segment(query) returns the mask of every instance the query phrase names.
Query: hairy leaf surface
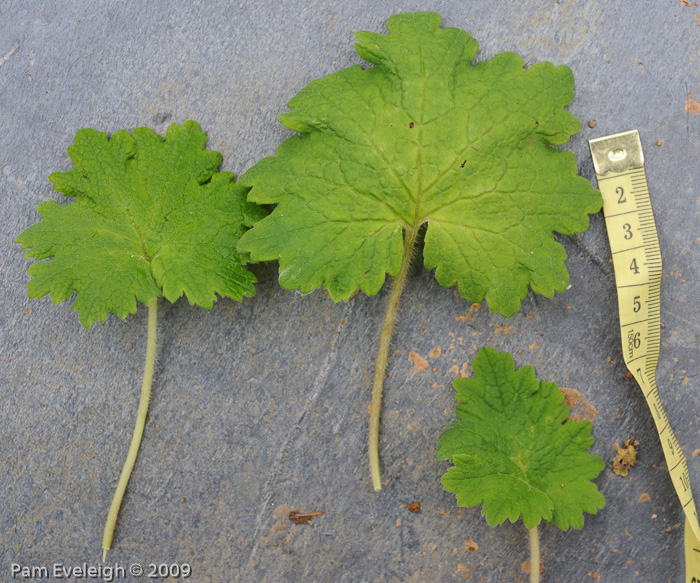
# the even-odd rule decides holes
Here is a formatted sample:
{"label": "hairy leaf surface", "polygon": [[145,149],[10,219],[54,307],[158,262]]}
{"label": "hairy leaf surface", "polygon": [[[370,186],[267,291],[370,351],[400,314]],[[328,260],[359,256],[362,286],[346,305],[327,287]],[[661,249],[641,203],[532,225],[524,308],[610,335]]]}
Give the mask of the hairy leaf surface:
{"label": "hairy leaf surface", "polygon": [[274,211],[243,236],[238,246],[255,260],[280,260],[280,285],[305,292],[324,286],[335,300],[347,298],[359,287],[371,296],[379,291],[387,274],[396,275],[402,263],[404,231],[428,224],[423,257],[427,268],[435,268],[437,281],[446,287],[458,284],[461,294],[472,303],[487,298],[490,309],[508,316],[515,314],[529,288],[548,297],[568,286],[564,249],[554,241],[553,232],[571,234],[588,229],[588,215],[601,209],[603,199],[585,178],[578,177],[575,156],[551,147],[564,143],[581,128],[577,119],[563,108],[572,101],[574,80],[570,68],[545,62],[523,69],[523,60],[513,52],[501,53],[492,60],[472,65],[478,44],[467,32],[456,28],[440,28],[441,18],[437,13],[404,13],[388,19],[388,35],[358,32],[357,53],[375,66],[365,70],[356,65],[311,82],[289,102],[290,112],[278,116],[284,125],[302,134],[283,141],[275,155],[259,162],[241,178],[251,189],[248,200],[277,205]]}
{"label": "hairy leaf surface", "polygon": [[236,243],[247,227],[266,214],[261,208],[246,200],[246,188],[234,182],[234,174],[226,172],[215,174],[221,160],[220,153],[204,150],[206,136],[195,122],[189,121],[181,125],[171,124],[165,140],[148,128],[136,128],[132,136],[126,131],[118,131],[109,140],[106,134],[90,129],[79,130],[68,152],[75,166],[70,172],[54,172],[50,177],[56,189],[76,200],[69,205],[47,200],[37,206],[43,220],[24,231],[16,240],[27,250],[26,256],[45,261],[32,264],[27,272],[34,277],[28,283],[29,297],[36,298],[50,294],[55,304],[67,299],[76,291],[74,307],[82,324],[87,328],[97,319],[102,324],[110,311],[122,318],[136,311],[136,301],[147,303],[153,298],[163,296],[172,302],[185,293],[191,304],[210,309],[219,295],[240,299],[254,294],[254,277],[246,268],[246,257],[236,251]]}
{"label": "hairy leaf surface", "polygon": [[566,420],[569,410],[556,384],[537,380],[530,365],[517,370],[509,353],[498,353],[494,348],[482,348],[473,363],[474,378],[461,378],[454,381],[459,403],[456,408],[457,418],[439,439],[438,456],[454,463],[442,479],[445,490],[456,494],[459,506],[482,505],[483,513],[491,527],[508,519],[513,522],[521,518],[529,529],[543,521],[556,523],[561,529],[583,528],[584,512],[595,514],[606,502],[592,481],[606,467],[602,458],[586,452],[593,442],[590,421]]}

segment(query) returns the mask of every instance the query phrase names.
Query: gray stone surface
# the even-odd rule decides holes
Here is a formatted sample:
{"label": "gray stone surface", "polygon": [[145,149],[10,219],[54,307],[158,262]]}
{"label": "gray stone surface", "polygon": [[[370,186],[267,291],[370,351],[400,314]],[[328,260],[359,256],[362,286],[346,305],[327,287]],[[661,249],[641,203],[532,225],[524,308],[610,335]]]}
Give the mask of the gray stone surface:
{"label": "gray stone surface", "polygon": [[[98,564],[105,516],[133,428],[145,349],[146,311],[84,331],[68,303],[54,307],[48,299],[28,301],[25,290],[27,261],[13,239],[37,218],[36,204],[56,196],[47,177],[53,171],[71,168],[66,149],[78,129],[89,126],[107,132],[147,125],[164,134],[169,123],[195,119],[209,135],[208,147],[224,151],[223,169],[241,173],[290,133],[273,119],[298,90],[315,78],[360,61],[351,44],[355,30],[382,31],[391,13],[429,8],[442,13],[444,24],[468,29],[480,42],[479,61],[508,49],[520,53],[528,64],[544,60],[571,65],[578,83],[572,110],[585,124],[571,143],[583,176],[594,178],[586,139],[637,127],[642,137],[665,267],[662,289],[662,346],[658,377],[662,399],[688,459],[694,488],[700,488],[698,375],[699,249],[700,116],[686,109],[687,98],[700,99],[700,8],[675,1],[447,2],[182,1],[122,2],[2,0],[0,10],[0,358],[0,581],[11,581],[10,563],[28,566]],[[161,307],[158,362],[149,422],[108,561],[122,563],[191,563],[195,582],[373,582],[526,581],[520,565],[528,557],[527,534],[521,523],[489,528],[478,509],[459,509],[439,483],[448,464],[436,461],[436,440],[453,416],[452,378],[483,344],[518,353],[517,365],[534,364],[540,377],[580,390],[600,412],[594,423],[595,451],[609,461],[614,443],[635,435],[641,442],[639,464],[623,479],[606,470],[597,481],[608,507],[587,520],[583,531],[562,532],[552,525],[541,531],[547,581],[672,582],[683,579],[682,517],[649,412],[634,382],[624,377],[614,283],[602,216],[596,215],[587,234],[560,240],[567,251],[572,288],[551,300],[529,295],[520,314],[506,321],[483,308],[465,320],[470,305],[452,289],[441,288],[423,267],[414,268],[405,291],[394,336],[385,393],[381,444],[385,489],[377,495],[370,490],[365,443],[370,377],[387,291],[335,305],[324,291],[304,296],[278,288],[275,265],[257,265],[258,296],[240,303],[222,299],[209,314],[182,301]],[[288,511],[324,511],[310,526],[291,524]],[[429,360],[429,370],[418,373],[408,358],[413,350]],[[419,515],[406,510],[413,500],[422,503]],[[427,356],[435,346],[445,351],[437,358]],[[472,553],[464,545],[470,539],[479,545]]]}

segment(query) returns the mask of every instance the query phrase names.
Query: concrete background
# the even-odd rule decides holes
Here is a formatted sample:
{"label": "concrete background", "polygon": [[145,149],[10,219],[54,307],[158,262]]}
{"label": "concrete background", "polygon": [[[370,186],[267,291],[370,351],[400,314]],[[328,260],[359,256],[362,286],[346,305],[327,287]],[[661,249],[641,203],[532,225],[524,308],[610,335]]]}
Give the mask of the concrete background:
{"label": "concrete background", "polygon": [[[37,220],[36,204],[55,196],[47,175],[72,167],[66,152],[77,130],[86,126],[109,132],[146,125],[163,134],[170,123],[195,119],[209,136],[208,147],[224,152],[223,169],[241,173],[291,133],[274,120],[294,94],[312,79],[361,61],[352,47],[355,30],[382,31],[391,13],[427,8],[442,13],[444,24],[469,30],[480,42],[479,61],[508,49],[520,53],[528,64],[544,60],[570,65],[576,78],[576,97],[570,109],[585,125],[571,143],[583,176],[594,178],[587,139],[636,128],[641,134],[663,256],[662,343],[658,382],[663,402],[688,459],[695,492],[700,486],[698,375],[699,244],[700,118],[692,100],[700,100],[700,10],[694,1],[577,1],[469,2],[367,1],[118,2],[1,0],[0,11],[0,461],[0,581],[11,581],[10,563],[28,566],[98,564],[104,520],[133,429],[146,343],[146,308],[124,322],[114,317],[86,332],[67,303],[54,307],[48,298],[30,302],[25,291],[29,261],[13,242],[18,233]],[[597,516],[587,516],[584,531],[562,532],[553,525],[541,529],[546,581],[679,582],[683,577],[682,515],[645,402],[622,363],[615,290],[603,220],[599,213],[583,236],[560,239],[568,254],[572,288],[551,300],[529,295],[520,314],[506,321],[483,308],[465,318],[471,306],[452,289],[442,289],[422,266],[415,268],[407,283],[394,336],[385,393],[381,450],[386,488],[378,495],[370,489],[365,445],[370,382],[377,340],[388,291],[335,305],[322,290],[305,296],[278,288],[275,264],[255,266],[259,296],[237,303],[224,298],[209,314],[182,301],[161,304],[158,358],[150,418],[109,557],[111,563],[191,563],[194,582],[380,582],[527,581],[520,564],[528,558],[528,537],[521,523],[489,528],[478,509],[459,509],[439,481],[449,464],[436,461],[436,440],[454,416],[452,380],[483,344],[515,352],[518,366],[533,363],[540,378],[580,390],[597,410],[594,452],[610,461],[614,444],[635,435],[640,442],[639,464],[623,479],[606,469],[597,482],[608,504]],[[324,511],[311,526],[291,524],[286,515],[290,511]],[[414,351],[430,361],[428,371],[418,372],[408,358]],[[423,508],[417,515],[406,508],[416,500]]]}

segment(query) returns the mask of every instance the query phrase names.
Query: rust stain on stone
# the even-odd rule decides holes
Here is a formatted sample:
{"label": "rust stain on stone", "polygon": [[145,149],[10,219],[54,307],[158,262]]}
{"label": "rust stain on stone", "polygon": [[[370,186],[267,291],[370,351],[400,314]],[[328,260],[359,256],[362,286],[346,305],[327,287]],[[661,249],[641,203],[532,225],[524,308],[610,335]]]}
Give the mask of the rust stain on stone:
{"label": "rust stain on stone", "polygon": [[570,408],[569,417],[575,421],[583,419],[593,422],[595,417],[599,413],[579,390],[563,387],[558,388],[564,395],[564,401]]}
{"label": "rust stain on stone", "polygon": [[429,368],[428,362],[425,358],[421,357],[417,352],[410,352],[409,357],[409,361],[413,363],[416,370],[421,371],[425,371]]}

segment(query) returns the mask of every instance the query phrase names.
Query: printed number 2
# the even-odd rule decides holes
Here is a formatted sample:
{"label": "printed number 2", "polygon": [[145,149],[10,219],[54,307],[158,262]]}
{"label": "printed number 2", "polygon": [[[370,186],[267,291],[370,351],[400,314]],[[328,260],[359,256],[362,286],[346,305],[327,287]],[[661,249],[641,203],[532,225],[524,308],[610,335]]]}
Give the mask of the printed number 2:
{"label": "printed number 2", "polygon": [[633,311],[636,313],[640,311],[641,307],[640,296],[635,296],[633,302]]}
{"label": "printed number 2", "polygon": [[619,195],[618,201],[617,202],[621,204],[627,202],[625,195],[624,189],[621,187],[617,187],[615,192]]}
{"label": "printed number 2", "polygon": [[630,265],[630,270],[634,272],[634,274],[639,274],[639,268],[636,261],[636,258],[634,258]]}

